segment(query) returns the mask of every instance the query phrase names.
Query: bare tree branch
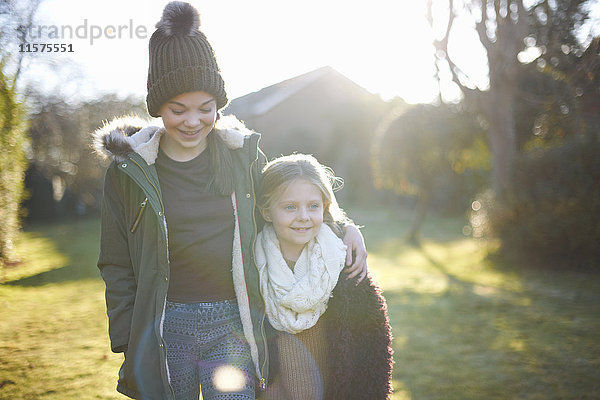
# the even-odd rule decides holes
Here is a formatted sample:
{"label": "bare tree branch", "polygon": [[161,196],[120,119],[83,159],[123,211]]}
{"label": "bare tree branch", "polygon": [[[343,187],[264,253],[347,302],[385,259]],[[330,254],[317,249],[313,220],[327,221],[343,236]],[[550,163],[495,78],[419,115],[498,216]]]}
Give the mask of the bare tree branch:
{"label": "bare tree branch", "polygon": [[[19,41],[19,44],[27,44],[27,39],[26,32],[32,27],[35,15],[37,11],[42,0],[32,0],[26,16],[24,20],[19,26],[20,30],[18,37]],[[21,74],[23,65],[24,58],[27,53],[23,52],[18,52],[19,55],[17,61],[17,67],[14,78],[15,84],[17,83]]]}
{"label": "bare tree branch", "polygon": [[489,0],[493,5],[495,13],[496,18],[496,22],[499,27],[501,23],[500,10],[500,2],[497,0]]}
{"label": "bare tree branch", "polygon": [[466,96],[472,96],[479,92],[477,89],[473,89],[465,85],[460,78],[460,75],[464,76],[466,80],[472,81],[466,73],[459,67],[453,62],[451,58],[447,56],[446,59],[448,63],[452,74],[453,80],[460,88]]}
{"label": "bare tree branch", "polygon": [[517,4],[518,9],[517,13],[518,17],[517,25],[519,34],[523,39],[527,36],[529,28],[529,24],[527,11],[524,6],[522,0],[518,0],[514,2]]}
{"label": "bare tree branch", "polygon": [[489,51],[492,43],[490,39],[487,34],[487,23],[488,19],[487,10],[487,0],[483,0],[480,2],[481,6],[481,18],[480,22],[476,22],[475,27],[477,33],[480,41],[486,50]]}
{"label": "bare tree branch", "polygon": [[[457,66],[451,58],[448,51],[448,46],[451,30],[456,17],[456,12],[454,9],[454,0],[448,0],[448,10],[449,12],[448,19],[443,37],[439,40],[434,38],[434,47],[436,48],[438,61],[436,65],[438,80],[440,80],[439,75],[440,69],[438,63],[442,59],[444,59],[448,62],[452,76],[452,80],[458,85],[465,95],[470,95],[469,93],[475,92],[475,90],[467,86],[463,83],[463,79],[461,79],[461,75],[468,81],[472,81],[468,74],[464,72],[461,68]],[[428,4],[430,8],[428,15],[429,21],[433,29],[433,18],[431,14],[431,0],[428,0]]]}
{"label": "bare tree branch", "polygon": [[2,19],[0,22],[0,57],[7,62],[10,66],[13,84],[17,84],[18,80],[22,73],[25,59],[29,57],[34,57],[38,54],[17,51],[19,46],[28,42],[27,32],[29,32],[34,23],[35,17],[40,5],[43,0],[29,0],[25,1],[5,0],[0,0],[0,16]]}
{"label": "bare tree branch", "polygon": [[447,47],[447,39],[449,36],[450,31],[454,22],[455,17],[454,4],[454,0],[449,0],[448,6],[449,12],[448,22],[446,28],[446,32],[445,30],[444,36],[446,43],[446,49]]}
{"label": "bare tree branch", "polygon": [[432,27],[433,29],[433,24],[432,5],[432,0],[426,0],[426,10],[427,8],[426,18],[431,28]]}

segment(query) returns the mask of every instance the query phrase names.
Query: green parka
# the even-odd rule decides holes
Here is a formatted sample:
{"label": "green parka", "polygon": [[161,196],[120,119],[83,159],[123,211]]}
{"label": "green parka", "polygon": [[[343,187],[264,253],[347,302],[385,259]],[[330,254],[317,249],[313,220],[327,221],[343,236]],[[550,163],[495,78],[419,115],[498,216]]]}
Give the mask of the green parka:
{"label": "green parka", "polygon": [[[125,356],[119,375],[117,390],[130,397],[140,399],[175,399],[169,380],[165,345],[162,332],[169,278],[168,231],[158,177],[154,163],[164,129],[152,126],[142,127],[144,122],[123,117],[94,132],[95,149],[113,160],[106,173],[102,209],[101,243],[98,267],[106,284],[106,299],[111,349],[115,352],[123,352]],[[255,189],[260,178],[260,171],[267,160],[258,148],[259,135],[249,131],[233,118],[225,117],[218,121],[214,134],[219,134],[230,150],[234,165],[235,192],[231,195],[235,217],[232,269],[234,286],[245,336],[250,348],[259,384],[265,386],[267,378],[268,364],[264,305],[260,291],[258,271],[254,261],[254,248],[256,236],[260,227],[255,209]]]}

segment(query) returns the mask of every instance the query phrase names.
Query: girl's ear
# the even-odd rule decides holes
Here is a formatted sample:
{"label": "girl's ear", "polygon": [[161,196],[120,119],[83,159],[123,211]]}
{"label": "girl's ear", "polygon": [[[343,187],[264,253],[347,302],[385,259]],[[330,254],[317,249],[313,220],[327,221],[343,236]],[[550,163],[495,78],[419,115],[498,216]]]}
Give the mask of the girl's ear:
{"label": "girl's ear", "polygon": [[268,209],[260,209],[260,211],[265,221],[270,222],[272,222],[272,218]]}

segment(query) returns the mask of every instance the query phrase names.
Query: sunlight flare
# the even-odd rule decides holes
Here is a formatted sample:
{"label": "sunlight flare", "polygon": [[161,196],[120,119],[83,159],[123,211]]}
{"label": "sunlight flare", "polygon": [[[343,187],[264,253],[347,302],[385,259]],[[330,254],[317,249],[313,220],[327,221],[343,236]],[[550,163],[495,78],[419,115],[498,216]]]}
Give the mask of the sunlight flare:
{"label": "sunlight flare", "polygon": [[244,389],[246,383],[246,379],[244,373],[239,369],[233,366],[228,365],[224,365],[216,369],[213,375],[213,383],[216,389],[222,392],[238,392]]}

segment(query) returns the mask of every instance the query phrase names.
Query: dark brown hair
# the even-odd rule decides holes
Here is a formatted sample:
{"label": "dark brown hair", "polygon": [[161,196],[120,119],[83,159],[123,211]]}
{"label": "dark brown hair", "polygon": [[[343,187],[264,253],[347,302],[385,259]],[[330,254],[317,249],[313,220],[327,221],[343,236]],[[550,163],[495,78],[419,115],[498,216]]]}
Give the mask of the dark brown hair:
{"label": "dark brown hair", "polygon": [[207,144],[209,152],[209,157],[210,179],[208,183],[208,189],[213,193],[224,196],[231,195],[235,190],[233,174],[233,163],[230,151],[215,129],[213,127],[213,131],[207,136]]}

